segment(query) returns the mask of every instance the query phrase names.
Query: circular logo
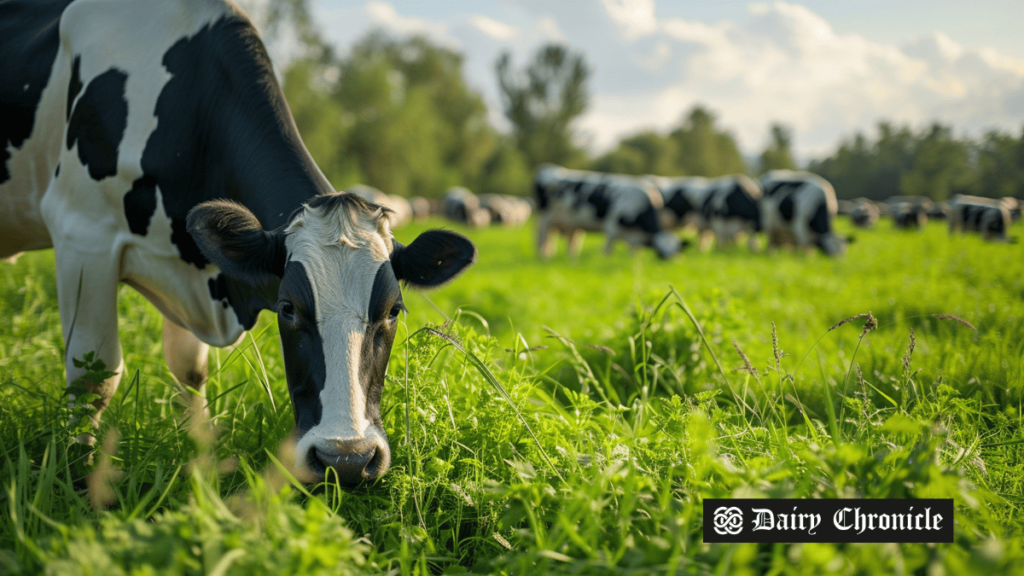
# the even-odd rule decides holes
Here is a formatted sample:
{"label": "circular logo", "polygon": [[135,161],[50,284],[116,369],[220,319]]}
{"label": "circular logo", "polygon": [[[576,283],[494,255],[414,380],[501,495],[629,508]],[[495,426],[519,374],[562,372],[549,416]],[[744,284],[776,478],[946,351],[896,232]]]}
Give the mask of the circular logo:
{"label": "circular logo", "polygon": [[738,507],[720,507],[715,510],[713,518],[713,527],[715,532],[721,535],[738,535],[742,530],[743,513]]}

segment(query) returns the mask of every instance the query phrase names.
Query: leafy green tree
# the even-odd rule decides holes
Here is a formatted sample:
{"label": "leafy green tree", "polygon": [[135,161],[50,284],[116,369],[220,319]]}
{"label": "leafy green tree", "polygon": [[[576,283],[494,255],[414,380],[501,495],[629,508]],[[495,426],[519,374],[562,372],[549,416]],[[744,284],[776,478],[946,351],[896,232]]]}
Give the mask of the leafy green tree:
{"label": "leafy green tree", "polygon": [[588,104],[587,82],[590,70],[583,56],[557,44],[548,44],[538,50],[529,64],[522,70],[514,70],[510,52],[502,53],[495,65],[505,115],[512,124],[514,141],[531,169],[546,161],[567,166],[581,166],[585,161],[585,152],[574,143],[573,123],[585,110]]}
{"label": "leafy green tree", "polygon": [[1020,139],[1015,139],[1012,135],[993,130],[986,133],[978,147],[977,155],[978,169],[978,194],[991,197],[1014,196],[1024,193],[1024,130]]}
{"label": "leafy green tree", "polygon": [[676,142],[678,149],[675,166],[679,172],[686,175],[703,176],[717,176],[745,172],[746,168],[745,163],[734,138],[731,134],[717,127],[714,114],[702,106],[697,105],[685,117],[680,126],[670,133],[669,137]]}
{"label": "leafy green tree", "polygon": [[380,31],[368,34],[353,47],[348,58],[306,59],[295,62],[285,74],[285,92],[307,147],[337,189],[359,181],[393,194],[439,196],[451,185],[464,185],[477,190],[488,177],[484,169],[495,153],[498,136],[486,121],[487,110],[482,97],[465,86],[462,55],[420,37],[398,40]]}
{"label": "leafy green tree", "polygon": [[682,175],[676,164],[678,153],[678,145],[674,139],[654,131],[645,131],[623,139],[615,149],[595,160],[592,165],[593,169],[598,171],[628,174],[654,174],[668,176]]}
{"label": "leafy green tree", "polygon": [[947,126],[936,123],[930,126],[919,140],[912,167],[900,176],[900,188],[906,194],[927,196],[935,200],[945,200],[955,193],[972,191],[976,188],[974,175],[971,171],[969,153],[967,145],[953,137],[951,129]]}
{"label": "leafy green tree", "polygon": [[792,144],[792,131],[787,127],[778,123],[773,123],[770,129],[771,137],[771,141],[769,145],[760,156],[760,170],[765,171],[776,169],[795,169],[795,163],[793,159],[791,150]]}

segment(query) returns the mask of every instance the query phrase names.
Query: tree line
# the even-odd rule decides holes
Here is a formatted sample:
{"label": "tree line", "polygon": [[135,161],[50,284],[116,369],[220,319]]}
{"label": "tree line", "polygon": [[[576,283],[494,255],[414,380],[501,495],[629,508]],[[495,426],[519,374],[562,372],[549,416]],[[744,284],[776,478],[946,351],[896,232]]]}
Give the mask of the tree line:
{"label": "tree line", "polygon": [[[477,192],[529,195],[533,170],[546,161],[574,168],[620,173],[710,177],[736,173],[756,174],[769,169],[794,167],[792,130],[776,122],[769,125],[769,145],[756,159],[744,160],[733,134],[718,124],[715,113],[707,106],[694,106],[668,131],[645,130],[625,137],[611,150],[594,158],[581,144],[577,123],[589,104],[588,82],[592,71],[584,56],[556,43],[540,47],[529,60],[518,67],[509,53],[500,54],[494,67],[505,117],[512,129],[504,135],[489,124],[483,96],[465,84],[462,54],[420,36],[398,39],[382,31],[370,32],[342,58],[310,31],[301,40],[315,48],[284,71],[284,93],[308,148],[331,182],[340,189],[357,182],[371,185],[394,195],[438,197],[451,186],[465,186]],[[882,121],[874,138],[859,133],[841,142],[834,154],[811,162],[806,168],[832,181],[840,198],[866,197],[880,199],[899,194],[924,195],[939,201],[957,193],[997,196],[1024,194],[1024,130],[1017,136],[994,130],[975,140],[955,137],[951,127],[936,123],[919,131]]]}

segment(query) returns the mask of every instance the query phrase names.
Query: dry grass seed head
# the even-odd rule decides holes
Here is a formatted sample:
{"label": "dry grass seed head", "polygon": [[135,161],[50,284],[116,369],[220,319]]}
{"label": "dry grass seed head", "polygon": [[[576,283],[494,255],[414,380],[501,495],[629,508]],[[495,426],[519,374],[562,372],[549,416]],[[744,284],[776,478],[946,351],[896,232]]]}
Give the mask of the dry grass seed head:
{"label": "dry grass seed head", "polygon": [[739,346],[735,339],[733,339],[732,343],[737,352],[743,361],[744,365],[738,369],[744,371],[748,373],[752,376],[759,381],[758,375],[756,369],[752,365],[749,359]]}
{"label": "dry grass seed head", "polygon": [[977,328],[971,323],[966,320],[955,315],[949,314],[932,314],[932,316],[939,319],[950,320],[954,321],[967,327],[977,332]]}
{"label": "dry grass seed head", "polygon": [[849,317],[835,324],[827,330],[832,331],[849,322],[862,318],[866,318],[870,316],[870,312],[868,313],[864,313]]}
{"label": "dry grass seed head", "polygon": [[870,310],[867,314],[867,320],[866,320],[862,331],[861,336],[862,337],[866,335],[871,331],[877,328],[877,319],[873,316]]}
{"label": "dry grass seed head", "polygon": [[776,368],[777,372],[780,368],[780,365],[782,354],[778,344],[776,325],[773,320],[772,325],[772,341],[774,358],[775,358]]}
{"label": "dry grass seed head", "polygon": [[909,344],[908,349],[902,359],[903,366],[906,371],[910,370],[911,361],[914,350],[915,349],[916,341],[913,329],[911,327],[909,335]]}

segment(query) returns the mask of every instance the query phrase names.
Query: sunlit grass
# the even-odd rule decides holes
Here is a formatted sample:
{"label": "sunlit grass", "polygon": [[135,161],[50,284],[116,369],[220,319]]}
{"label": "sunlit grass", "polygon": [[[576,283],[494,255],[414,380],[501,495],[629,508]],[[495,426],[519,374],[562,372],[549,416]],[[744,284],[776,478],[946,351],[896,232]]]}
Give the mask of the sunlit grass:
{"label": "sunlit grass", "polygon": [[[686,253],[666,263],[645,252],[632,259],[623,247],[607,259],[593,236],[579,259],[535,260],[530,229],[469,231],[480,250],[479,263],[462,278],[426,299],[406,294],[410,313],[393,349],[382,409],[393,453],[391,471],[375,485],[347,492],[332,484],[309,488],[289,483],[279,468],[279,444],[293,424],[275,325],[267,315],[238,348],[213,352],[207,393],[215,439],[210,444],[190,433],[175,385],[162,360],[160,315],[140,296],[123,287],[119,303],[126,375],[102,423],[101,440],[118,433],[109,462],[124,472],[112,485],[111,504],[99,510],[75,485],[90,469],[69,441],[52,253],[27,254],[0,276],[0,408],[0,572],[203,574],[384,572],[615,573],[890,573],[895,571],[998,574],[1024,569],[1020,507],[1024,498],[1021,423],[1024,376],[1024,247],[986,244],[973,237],[951,238],[936,224],[921,234],[898,233],[884,227],[860,234],[848,257],[835,262],[816,254]],[[812,497],[954,497],[956,504],[956,543],[940,545],[708,545],[701,542],[701,499],[727,496]],[[828,332],[838,321],[871,310],[879,326],[862,337],[863,318]],[[757,376],[745,371],[732,341],[746,354]],[[978,327],[974,330],[936,314],[956,314]],[[461,347],[420,328],[430,322]],[[421,227],[397,232],[407,244]],[[907,355],[911,327],[916,349]]]}

